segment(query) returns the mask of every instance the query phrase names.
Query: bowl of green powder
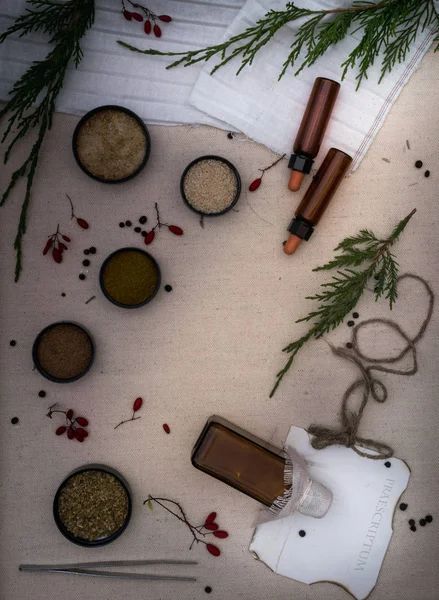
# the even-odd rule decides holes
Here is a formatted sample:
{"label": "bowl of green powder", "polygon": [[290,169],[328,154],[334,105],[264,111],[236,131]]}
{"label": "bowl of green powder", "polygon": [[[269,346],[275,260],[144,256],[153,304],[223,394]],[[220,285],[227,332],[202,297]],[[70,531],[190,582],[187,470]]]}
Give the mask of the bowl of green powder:
{"label": "bowl of green powder", "polygon": [[70,541],[81,546],[95,547],[105,545],[117,539],[126,529],[130,521],[132,510],[132,501],[130,488],[124,478],[115,470],[104,465],[90,464],[79,468],[72,472],[62,483],[56,493],[53,505],[53,511],[55,522],[62,534]]}
{"label": "bowl of green powder", "polygon": [[234,165],[224,158],[216,155],[208,155],[197,158],[188,165],[182,175],[180,187],[182,197],[187,206],[196,213],[205,216],[217,216],[222,215],[231,210],[238,201],[241,190],[241,180],[238,172]]}
{"label": "bowl of green powder", "polygon": [[155,259],[146,251],[133,247],[126,247],[115,251],[107,257],[101,267],[99,276],[100,286],[107,299],[117,306],[124,308],[138,308],[148,303],[157,295],[161,280],[160,269]]}
{"label": "bowl of green powder", "polygon": [[32,350],[33,361],[37,370],[48,380],[59,383],[67,383],[75,381],[84,376],[89,370],[93,364],[95,351],[93,339],[90,334],[83,326],[73,322],[63,321],[50,324],[39,333],[34,342]]}

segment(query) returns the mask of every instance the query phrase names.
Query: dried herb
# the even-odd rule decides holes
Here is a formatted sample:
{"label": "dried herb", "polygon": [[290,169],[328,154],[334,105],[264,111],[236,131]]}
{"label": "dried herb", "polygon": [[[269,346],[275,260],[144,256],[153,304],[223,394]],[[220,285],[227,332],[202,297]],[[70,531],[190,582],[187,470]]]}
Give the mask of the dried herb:
{"label": "dried herb", "polygon": [[68,531],[77,538],[93,541],[108,537],[121,529],[124,524],[128,514],[128,496],[125,489],[118,479],[109,473],[97,470],[90,470],[76,474],[69,478],[60,493],[58,503],[58,514],[62,522]]}
{"label": "dried herb", "polygon": [[[156,498],[149,495],[143,504],[147,504],[150,510],[153,510],[153,502],[155,502],[187,526],[193,536],[193,540],[189,549],[191,549],[195,543],[201,543],[205,545],[207,551],[214,556],[220,556],[221,553],[219,548],[203,539],[208,535],[213,535],[220,539],[224,539],[228,537],[228,533],[223,530],[219,530],[218,524],[214,522],[217,515],[215,512],[210,513],[202,525],[195,527],[188,520],[185,512],[182,507],[178,502],[165,498]],[[174,512],[169,506],[177,510],[179,512]]]}
{"label": "dried herb", "polygon": [[16,253],[15,281],[18,281],[22,267],[22,242],[27,226],[27,212],[30,201],[33,182],[37,169],[40,152],[46,132],[51,128],[57,97],[62,88],[67,70],[71,60],[77,68],[83,56],[79,41],[92,25],[94,20],[94,0],[68,0],[64,2],[57,2],[49,0],[28,0],[29,7],[0,37],[0,45],[9,36],[17,33],[22,37],[34,31],[39,31],[50,35],[49,43],[54,45],[43,61],[35,61],[15,84],[10,92],[10,99],[0,113],[0,118],[11,112],[1,143],[12,138],[4,156],[4,163],[7,163],[15,144],[34,128],[38,131],[36,139],[28,156],[22,165],[13,173],[9,184],[0,201],[0,206],[4,204],[15,185],[22,177],[28,178],[14,245]]}
{"label": "dried herb", "polygon": [[140,397],[136,398],[136,399],[133,404],[133,413],[131,418],[126,420],[122,421],[115,426],[114,429],[116,429],[120,426],[128,422],[140,419],[140,416],[135,416],[136,412],[138,412],[142,406],[143,404],[143,399]]}
{"label": "dried herb", "polygon": [[[387,239],[383,240],[376,237],[374,233],[369,230],[362,230],[356,235],[346,238],[335,248],[335,252],[340,252],[328,263],[313,270],[315,271],[337,269],[337,275],[333,275],[331,281],[321,284],[323,291],[307,298],[319,302],[318,308],[296,322],[315,321],[306,334],[286,346],[283,351],[291,355],[284,368],[278,372],[276,382],[270,394],[272,397],[283,378],[290,368],[297,354],[305,343],[313,338],[317,339],[336,328],[355,307],[371,279],[375,279],[374,289],[376,301],[383,296],[389,301],[390,310],[397,298],[398,266],[391,249],[416,211],[415,208],[411,213],[401,220]],[[363,270],[354,269],[363,265]]]}

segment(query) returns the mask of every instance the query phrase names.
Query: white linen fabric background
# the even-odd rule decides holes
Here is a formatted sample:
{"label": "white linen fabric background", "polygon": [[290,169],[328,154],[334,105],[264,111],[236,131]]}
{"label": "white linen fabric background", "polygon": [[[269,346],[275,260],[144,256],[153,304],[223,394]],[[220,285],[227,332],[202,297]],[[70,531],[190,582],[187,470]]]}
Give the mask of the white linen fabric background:
{"label": "white linen fabric background", "polygon": [[[81,115],[100,104],[122,104],[135,111],[148,123],[177,124],[208,124],[244,132],[247,136],[280,154],[290,152],[315,77],[324,76],[340,80],[342,70],[340,65],[357,42],[360,34],[354,33],[330,50],[313,66],[296,77],[292,68],[279,83],[277,79],[292,40],[292,31],[298,27],[297,21],[282,29],[270,43],[260,51],[253,65],[236,77],[236,71],[240,63],[239,56],[211,77],[210,72],[217,59],[186,68],[180,67],[167,71],[164,67],[171,62],[171,58],[140,55],[120,47],[115,41],[121,39],[139,47],[178,51],[211,45],[252,25],[270,9],[282,9],[285,4],[284,0],[227,0],[180,1],[172,0],[151,5],[157,12],[166,11],[175,19],[170,25],[163,24],[163,35],[160,39],[145,35],[141,24],[124,20],[118,0],[97,0],[96,23],[83,40],[84,57],[77,70],[72,67],[56,105],[59,111]],[[332,145],[353,156],[352,171],[356,169],[399,93],[417,66],[431,43],[432,33],[427,30],[419,36],[406,60],[400,64],[378,86],[379,60],[371,71],[368,80],[362,83],[361,93],[356,92],[356,71],[350,71],[343,84],[320,154],[319,162]],[[7,100],[8,90],[32,60],[43,58],[47,50],[44,36],[37,35],[19,39],[8,39],[0,48],[0,100]],[[6,29],[23,9],[26,0],[3,0],[0,13],[0,30]],[[351,0],[310,0],[301,4],[315,10],[351,5]]]}

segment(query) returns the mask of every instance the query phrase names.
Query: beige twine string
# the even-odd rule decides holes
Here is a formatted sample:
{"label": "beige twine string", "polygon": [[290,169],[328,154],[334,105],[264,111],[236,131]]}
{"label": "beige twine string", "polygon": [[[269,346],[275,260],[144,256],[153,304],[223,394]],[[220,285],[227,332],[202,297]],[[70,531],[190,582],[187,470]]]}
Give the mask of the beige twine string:
{"label": "beige twine string", "polygon": [[[314,437],[311,443],[315,449],[321,449],[334,445],[341,445],[351,448],[360,456],[381,461],[394,455],[394,451],[388,444],[359,436],[358,431],[363,413],[370,396],[376,401],[381,403],[385,402],[388,396],[387,388],[380,380],[372,376],[372,371],[410,376],[415,374],[418,369],[418,365],[416,345],[423,336],[431,319],[434,306],[434,294],[428,283],[418,275],[408,273],[398,277],[398,283],[404,279],[410,278],[419,282],[424,286],[429,298],[429,302],[427,314],[418,332],[414,338],[410,338],[397,323],[389,319],[375,318],[363,321],[353,329],[352,344],[352,351],[330,345],[333,353],[355,364],[361,372],[361,378],[355,381],[345,392],[342,399],[340,418],[341,422],[341,429],[337,430],[318,425],[312,425],[308,431]],[[379,358],[369,357],[359,349],[358,340],[358,331],[366,326],[379,323],[387,325],[400,334],[406,342],[406,346],[397,356]],[[406,370],[401,370],[383,366],[377,363],[393,364],[410,352],[412,356],[412,366]],[[362,402],[357,413],[348,408],[348,401],[353,392],[363,386]],[[358,446],[371,450],[375,450],[378,454],[371,454],[361,451]],[[373,364],[366,367],[362,361]]]}

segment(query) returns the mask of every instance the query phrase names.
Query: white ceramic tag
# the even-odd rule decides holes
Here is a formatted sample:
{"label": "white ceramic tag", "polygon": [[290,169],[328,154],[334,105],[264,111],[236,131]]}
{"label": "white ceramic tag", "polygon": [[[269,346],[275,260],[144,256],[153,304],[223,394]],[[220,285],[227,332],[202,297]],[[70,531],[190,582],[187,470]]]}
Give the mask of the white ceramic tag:
{"label": "white ceramic tag", "polygon": [[332,446],[322,450],[315,450],[310,443],[310,437],[305,430],[292,426],[285,444],[297,450],[306,460],[311,478],[328,487],[333,492],[333,501],[328,513],[320,520],[298,513],[276,521],[264,523],[256,528],[249,550],[275,572],[308,584],[325,581],[339,584],[359,600],[365,599],[375,586],[382,563],[392,535],[392,518],[399,499],[408,484],[410,472],[405,462],[399,459],[372,460],[358,455],[351,449],[340,446]]}

